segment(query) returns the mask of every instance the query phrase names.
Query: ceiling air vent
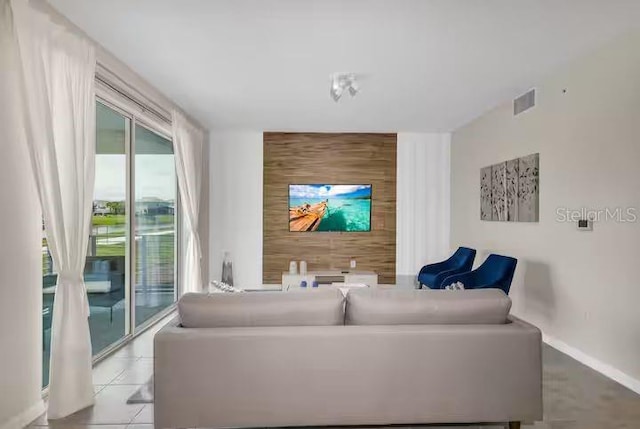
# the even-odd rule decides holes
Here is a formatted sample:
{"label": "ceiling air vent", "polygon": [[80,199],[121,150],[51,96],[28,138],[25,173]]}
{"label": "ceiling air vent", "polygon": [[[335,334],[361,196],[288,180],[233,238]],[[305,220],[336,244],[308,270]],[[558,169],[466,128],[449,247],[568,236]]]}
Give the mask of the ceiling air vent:
{"label": "ceiling air vent", "polygon": [[529,109],[535,105],[535,89],[533,89],[519,97],[515,99],[513,103],[514,109],[514,116],[519,114]]}

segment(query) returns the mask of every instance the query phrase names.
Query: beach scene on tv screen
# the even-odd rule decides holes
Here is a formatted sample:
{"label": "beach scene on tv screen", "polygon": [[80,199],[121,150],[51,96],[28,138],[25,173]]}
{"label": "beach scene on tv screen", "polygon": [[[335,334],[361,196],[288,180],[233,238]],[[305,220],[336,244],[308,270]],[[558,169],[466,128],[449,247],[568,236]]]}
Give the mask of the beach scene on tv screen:
{"label": "beach scene on tv screen", "polygon": [[340,185],[313,184],[309,185],[289,185],[289,230],[296,232],[321,231],[348,232],[366,232],[371,230],[371,185]]}

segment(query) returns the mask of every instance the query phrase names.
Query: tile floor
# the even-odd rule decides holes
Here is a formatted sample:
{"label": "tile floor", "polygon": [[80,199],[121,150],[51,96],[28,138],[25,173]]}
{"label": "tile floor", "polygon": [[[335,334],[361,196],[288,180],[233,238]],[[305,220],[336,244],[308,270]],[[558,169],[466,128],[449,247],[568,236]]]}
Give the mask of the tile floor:
{"label": "tile floor", "polygon": [[[522,426],[527,429],[640,429],[640,396],[552,348],[545,346],[543,355],[544,369],[543,391],[544,407],[544,421],[531,426]],[[147,381],[153,370],[153,336],[168,319],[164,320],[104,361],[97,365],[94,371],[96,398],[95,406],[77,413],[62,420],[48,422],[45,415],[30,424],[29,428],[76,429],[153,429],[153,404],[126,404],[128,397]],[[475,426],[464,427],[478,429],[499,428],[503,426]],[[431,429],[436,427],[426,426]]]}
{"label": "tile floor", "polygon": [[127,399],[149,379],[153,373],[153,335],[172,317],[169,317],[148,330],[108,358],[96,365],[94,369],[93,378],[95,389],[95,406],[58,421],[47,421],[45,414],[32,423],[29,427],[43,429],[47,428],[76,429],[92,428],[97,429],[153,429],[153,404],[126,404]]}

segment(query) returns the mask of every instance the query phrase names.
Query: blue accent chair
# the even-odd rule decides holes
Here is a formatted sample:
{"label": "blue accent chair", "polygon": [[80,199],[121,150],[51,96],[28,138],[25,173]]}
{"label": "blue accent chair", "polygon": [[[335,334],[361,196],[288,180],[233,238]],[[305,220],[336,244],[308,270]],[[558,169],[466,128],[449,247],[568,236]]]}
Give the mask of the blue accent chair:
{"label": "blue accent chair", "polygon": [[465,289],[497,288],[502,290],[508,295],[517,264],[517,259],[511,257],[494,254],[490,254],[484,262],[475,270],[450,276],[443,280],[442,287],[458,282],[463,283]]}
{"label": "blue accent chair", "polygon": [[466,272],[472,269],[476,251],[477,250],[460,246],[450,258],[444,261],[424,266],[420,271],[418,278],[421,289],[424,285],[432,289],[440,289],[443,287],[442,283],[444,279],[455,274]]}

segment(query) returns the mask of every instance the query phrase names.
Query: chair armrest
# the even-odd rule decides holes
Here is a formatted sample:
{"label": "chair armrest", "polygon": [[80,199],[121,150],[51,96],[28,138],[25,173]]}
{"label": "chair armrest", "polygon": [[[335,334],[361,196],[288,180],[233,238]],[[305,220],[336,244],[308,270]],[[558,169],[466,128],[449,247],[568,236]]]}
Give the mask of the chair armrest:
{"label": "chair armrest", "polygon": [[123,289],[124,283],[124,273],[120,272],[111,272],[110,274],[109,272],[109,277],[111,284],[111,292],[114,292]]}
{"label": "chair armrest", "polygon": [[442,289],[445,285],[452,284],[450,283],[445,284],[445,280],[452,276],[459,274],[463,274],[467,271],[463,268],[454,268],[452,269],[443,271],[436,275],[434,282],[434,288],[438,289]]}
{"label": "chair armrest", "polygon": [[422,267],[422,268],[419,273],[419,274],[428,273],[436,273],[446,268],[447,266],[448,265],[444,262],[439,262],[437,263],[429,264]]}
{"label": "chair armrest", "polygon": [[460,282],[464,284],[466,289],[468,284],[475,288],[474,281],[475,276],[473,271],[470,272],[467,272],[455,274],[447,277],[442,281],[442,287],[447,286],[453,283]]}

